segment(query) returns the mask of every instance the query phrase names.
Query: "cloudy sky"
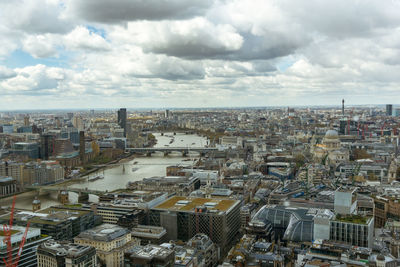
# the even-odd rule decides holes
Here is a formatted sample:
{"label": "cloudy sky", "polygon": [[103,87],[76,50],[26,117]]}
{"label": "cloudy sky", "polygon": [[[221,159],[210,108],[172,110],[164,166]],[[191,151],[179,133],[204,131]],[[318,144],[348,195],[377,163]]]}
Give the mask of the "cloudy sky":
{"label": "cloudy sky", "polygon": [[206,107],[340,104],[343,97],[348,104],[371,104],[400,103],[400,0],[376,1],[364,0],[97,0],[0,0],[0,109],[92,108],[143,107]]}

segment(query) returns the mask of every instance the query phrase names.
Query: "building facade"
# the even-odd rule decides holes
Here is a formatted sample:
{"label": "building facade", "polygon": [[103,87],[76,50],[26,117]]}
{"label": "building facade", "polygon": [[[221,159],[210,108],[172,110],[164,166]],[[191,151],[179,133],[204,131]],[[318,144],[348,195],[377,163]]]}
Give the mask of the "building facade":
{"label": "building facade", "polygon": [[72,267],[97,267],[97,260],[96,251],[94,247],[80,245],[63,241],[58,242],[53,240],[48,240],[40,245],[37,250],[37,267],[66,267],[64,266]]}

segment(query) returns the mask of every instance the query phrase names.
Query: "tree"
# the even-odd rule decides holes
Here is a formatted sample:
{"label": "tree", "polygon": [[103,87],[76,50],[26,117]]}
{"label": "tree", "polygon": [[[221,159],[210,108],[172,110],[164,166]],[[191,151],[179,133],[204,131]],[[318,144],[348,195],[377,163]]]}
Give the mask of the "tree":
{"label": "tree", "polygon": [[301,154],[296,154],[294,158],[294,160],[296,164],[296,168],[298,169],[304,165],[305,164],[305,160],[306,160],[305,156]]}

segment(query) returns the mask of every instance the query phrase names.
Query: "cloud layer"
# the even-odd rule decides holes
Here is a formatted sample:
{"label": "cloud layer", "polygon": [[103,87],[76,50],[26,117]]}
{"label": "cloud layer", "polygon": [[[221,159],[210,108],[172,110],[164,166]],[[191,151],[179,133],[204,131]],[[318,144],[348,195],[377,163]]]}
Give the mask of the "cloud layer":
{"label": "cloud layer", "polygon": [[316,0],[252,0],[117,0],[113,1],[99,0],[17,0],[12,2],[0,0],[0,95],[0,109],[35,108],[39,100],[42,108],[63,108],[169,107],[245,106],[339,104],[343,96],[349,104],[376,104],[400,102],[397,93],[400,83],[400,1],[360,0],[340,0],[332,2]]}

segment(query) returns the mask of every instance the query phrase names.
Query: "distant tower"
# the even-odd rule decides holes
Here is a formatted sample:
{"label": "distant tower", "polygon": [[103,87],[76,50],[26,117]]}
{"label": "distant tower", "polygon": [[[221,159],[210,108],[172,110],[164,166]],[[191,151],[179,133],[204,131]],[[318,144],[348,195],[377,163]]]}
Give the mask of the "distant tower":
{"label": "distant tower", "polygon": [[124,137],[126,137],[126,133],[127,117],[127,112],[126,108],[120,108],[117,113],[118,115],[118,123],[120,127],[124,129]]}
{"label": "distant tower", "polygon": [[68,115],[67,116],[69,120],[73,120],[72,119],[74,115],[75,114],[70,112],[66,114]]}
{"label": "distant tower", "polygon": [[167,108],[167,110],[165,110],[165,118],[169,118],[170,116],[170,112]]}
{"label": "distant tower", "polygon": [[79,134],[79,155],[82,166],[85,162],[85,140],[84,131],[80,131]]}
{"label": "distant tower", "polygon": [[24,126],[29,126],[29,116],[25,116],[24,119]]}
{"label": "distant tower", "polygon": [[55,143],[54,140],[55,139],[53,135],[46,134],[42,134],[44,135],[41,135],[40,158],[44,160],[48,160],[49,158],[49,157],[53,156],[54,148]]}
{"label": "distant tower", "polygon": [[61,204],[65,205],[63,204],[68,204],[69,202],[69,196],[68,191],[62,190],[59,194],[59,200],[61,203]]}
{"label": "distant tower", "polygon": [[342,116],[344,116],[344,105],[345,101],[346,100],[342,99]]}
{"label": "distant tower", "polygon": [[41,202],[36,196],[32,203],[32,208],[33,212],[35,212],[41,209]]}
{"label": "distant tower", "polygon": [[388,116],[392,116],[393,112],[393,105],[391,104],[387,104],[386,107],[386,115]]}

